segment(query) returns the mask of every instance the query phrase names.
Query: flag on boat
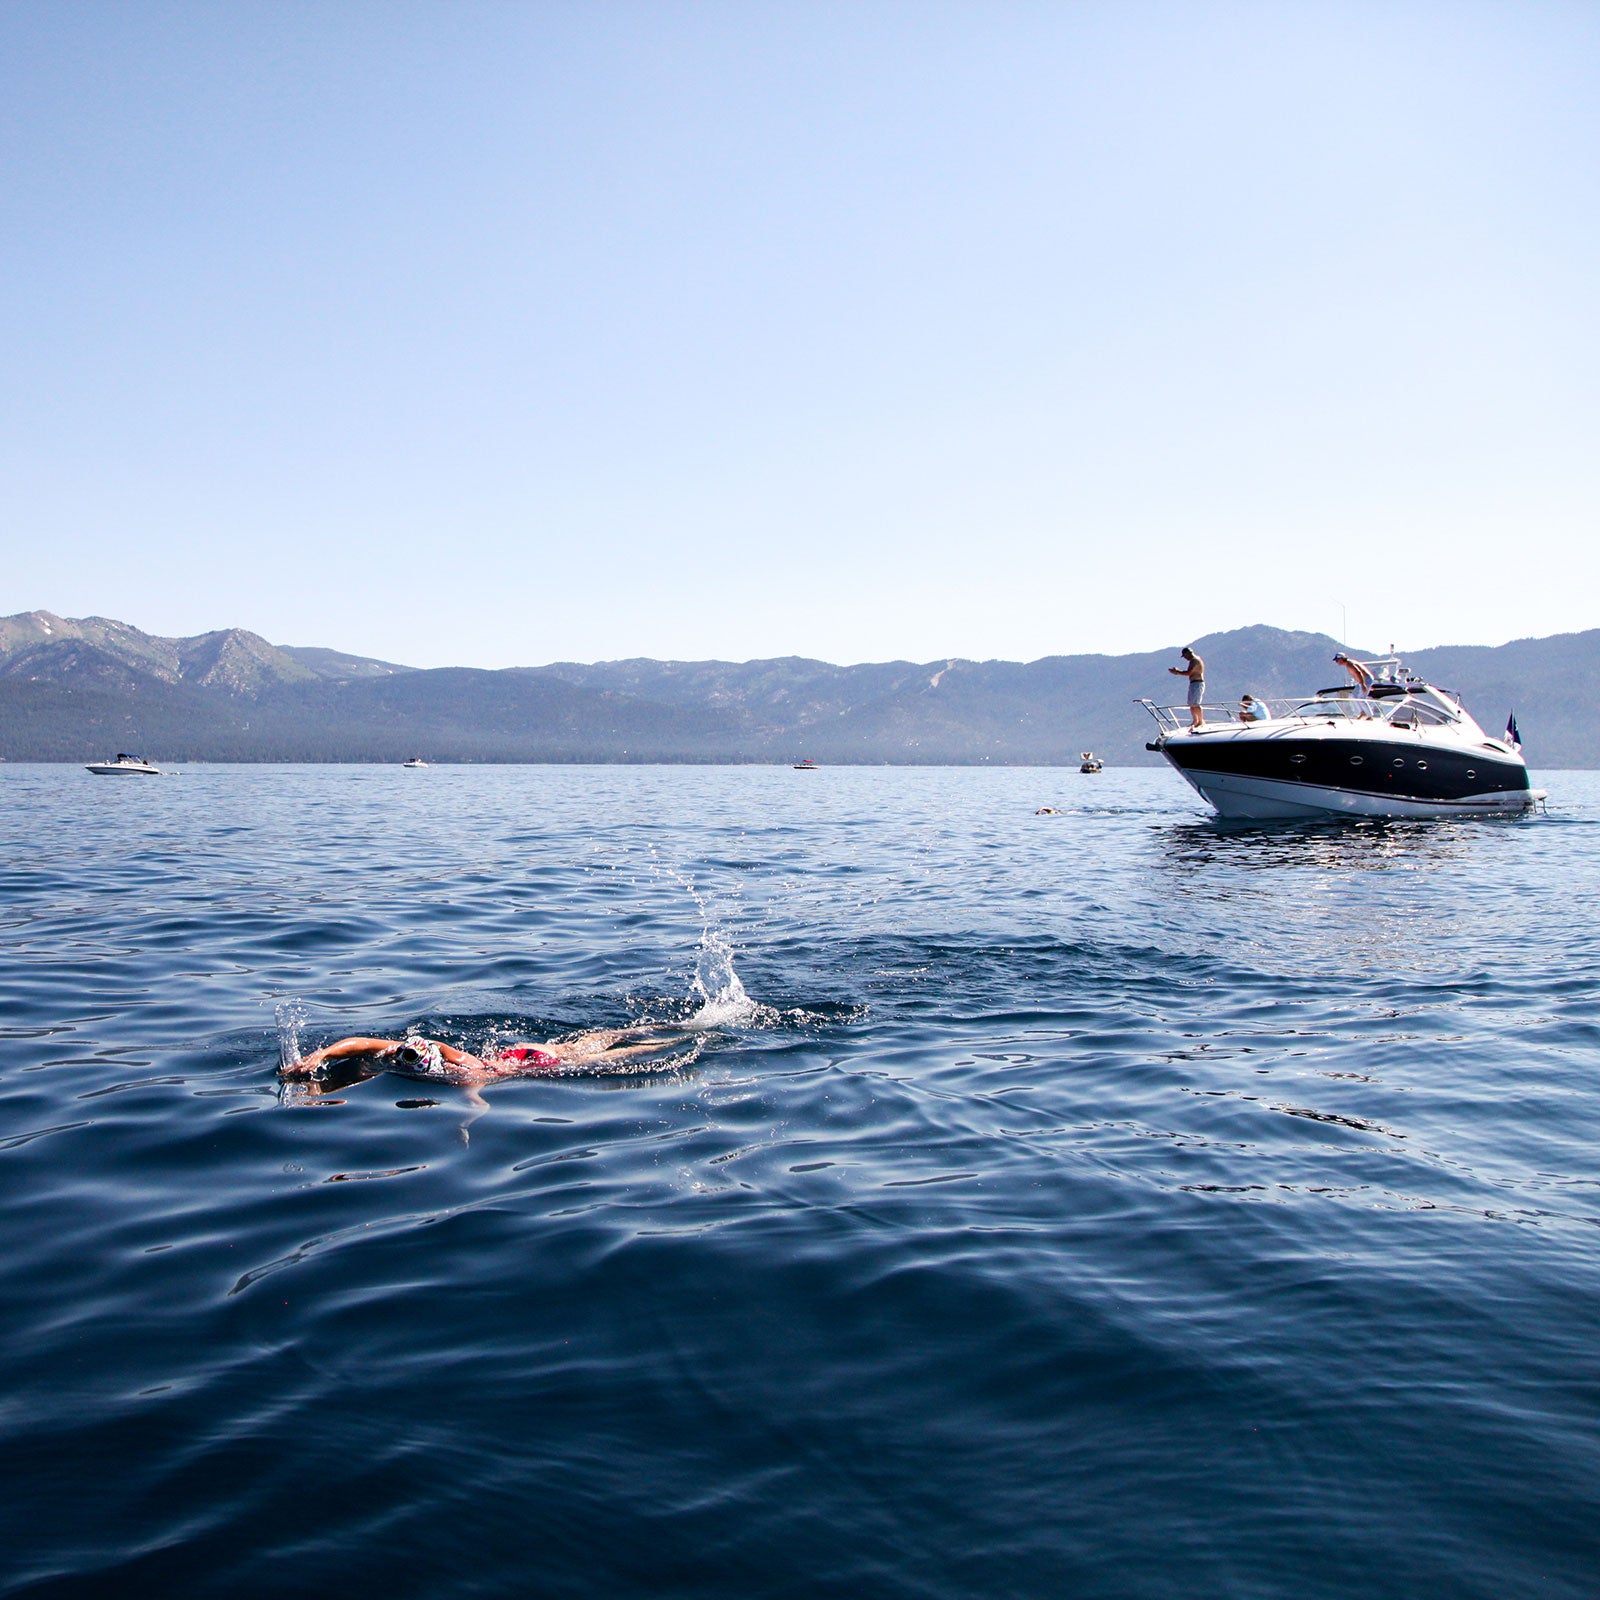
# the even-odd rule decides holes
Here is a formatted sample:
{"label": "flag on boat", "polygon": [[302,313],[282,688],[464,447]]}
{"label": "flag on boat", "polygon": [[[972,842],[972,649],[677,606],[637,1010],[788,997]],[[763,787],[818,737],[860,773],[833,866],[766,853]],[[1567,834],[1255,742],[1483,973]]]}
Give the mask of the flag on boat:
{"label": "flag on boat", "polygon": [[1505,735],[1505,741],[1515,749],[1520,751],[1521,743],[1519,731],[1513,711],[1508,717]]}

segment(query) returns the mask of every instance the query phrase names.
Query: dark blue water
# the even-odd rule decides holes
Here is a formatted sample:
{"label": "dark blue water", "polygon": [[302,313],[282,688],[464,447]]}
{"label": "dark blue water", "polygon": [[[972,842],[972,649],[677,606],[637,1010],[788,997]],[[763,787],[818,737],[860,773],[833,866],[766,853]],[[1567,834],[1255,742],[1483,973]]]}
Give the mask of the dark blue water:
{"label": "dark blue water", "polygon": [[[1600,1592],[1600,852],[1600,778],[1553,774],[1551,814],[1519,822],[1220,829],[1166,772],[711,769],[193,769],[165,782],[0,768],[0,1319],[0,1594],[19,1595],[1158,1597],[1588,1597]],[[416,1026],[466,1046],[645,1018],[692,1018],[710,1031],[698,1062],[660,1075],[510,1082],[483,1094],[381,1077],[321,1096],[279,1093],[280,1012],[307,1043]]]}

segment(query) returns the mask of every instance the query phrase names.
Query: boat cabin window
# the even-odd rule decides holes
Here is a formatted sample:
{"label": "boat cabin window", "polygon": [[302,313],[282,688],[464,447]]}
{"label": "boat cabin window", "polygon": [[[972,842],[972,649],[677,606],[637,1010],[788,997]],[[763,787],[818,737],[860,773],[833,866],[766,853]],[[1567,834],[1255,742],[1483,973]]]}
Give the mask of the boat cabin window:
{"label": "boat cabin window", "polygon": [[1415,699],[1411,699],[1396,705],[1389,719],[1393,725],[1402,727],[1441,726],[1453,720],[1436,707]]}

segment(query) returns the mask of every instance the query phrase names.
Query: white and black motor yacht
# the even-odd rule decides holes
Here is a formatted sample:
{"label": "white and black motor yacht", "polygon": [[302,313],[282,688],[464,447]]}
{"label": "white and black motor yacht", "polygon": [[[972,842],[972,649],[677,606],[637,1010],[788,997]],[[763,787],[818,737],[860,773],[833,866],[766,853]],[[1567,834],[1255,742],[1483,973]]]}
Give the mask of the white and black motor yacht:
{"label": "white and black motor yacht", "polygon": [[1486,735],[1452,692],[1420,680],[1393,656],[1355,663],[1363,682],[1318,691],[1307,699],[1253,702],[1250,706],[1202,707],[1203,722],[1191,727],[1188,707],[1165,707],[1141,700],[1158,723],[1158,737],[1146,748],[1161,753],[1224,818],[1280,819],[1347,815],[1417,817],[1517,813],[1535,807],[1545,793],[1530,787],[1526,764],[1512,729],[1505,740]]}

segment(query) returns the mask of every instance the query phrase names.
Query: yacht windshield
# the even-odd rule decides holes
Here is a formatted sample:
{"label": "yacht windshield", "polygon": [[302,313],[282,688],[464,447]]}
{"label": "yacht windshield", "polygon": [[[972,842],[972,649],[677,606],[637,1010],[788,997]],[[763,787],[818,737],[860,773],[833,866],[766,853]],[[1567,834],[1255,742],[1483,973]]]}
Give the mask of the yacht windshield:
{"label": "yacht windshield", "polygon": [[1347,718],[1356,719],[1369,719],[1382,715],[1376,703],[1364,699],[1341,696],[1314,699],[1297,704],[1288,715],[1298,717],[1320,719]]}
{"label": "yacht windshield", "polygon": [[1331,720],[1336,718],[1387,721],[1399,727],[1434,726],[1444,725],[1459,719],[1440,706],[1412,695],[1392,698],[1386,697],[1375,700],[1341,695],[1304,701],[1295,706],[1289,715],[1310,720]]}

